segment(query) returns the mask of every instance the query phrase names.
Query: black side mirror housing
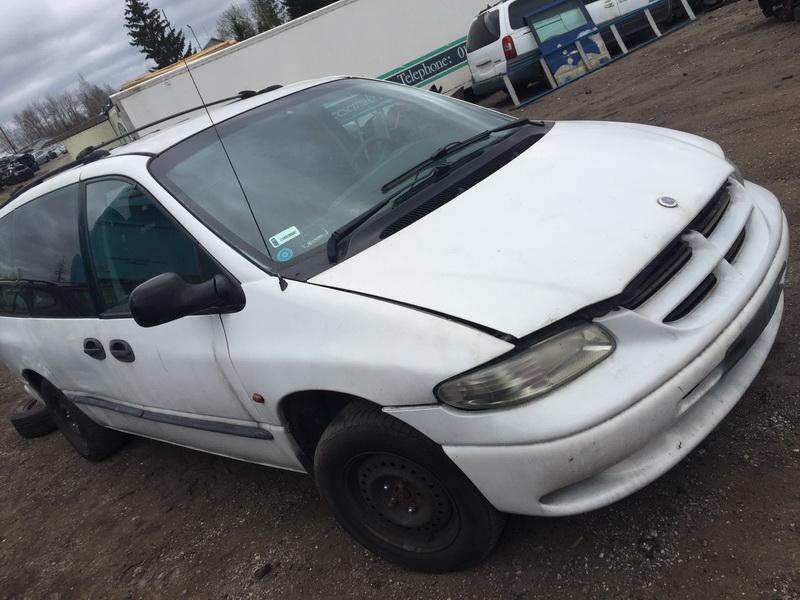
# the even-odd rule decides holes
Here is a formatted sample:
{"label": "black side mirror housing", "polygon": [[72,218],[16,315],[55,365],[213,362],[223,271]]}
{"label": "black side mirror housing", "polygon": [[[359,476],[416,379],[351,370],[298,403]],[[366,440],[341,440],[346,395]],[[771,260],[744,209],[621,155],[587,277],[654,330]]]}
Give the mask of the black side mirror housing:
{"label": "black side mirror housing", "polygon": [[129,305],[132,316],[138,325],[147,328],[153,327],[177,320],[181,318],[212,310],[217,313],[225,313],[236,312],[244,308],[246,300],[244,292],[240,285],[226,276],[219,274],[205,282],[197,284],[188,283],[176,273],[165,273],[143,283],[134,289],[129,298]]}

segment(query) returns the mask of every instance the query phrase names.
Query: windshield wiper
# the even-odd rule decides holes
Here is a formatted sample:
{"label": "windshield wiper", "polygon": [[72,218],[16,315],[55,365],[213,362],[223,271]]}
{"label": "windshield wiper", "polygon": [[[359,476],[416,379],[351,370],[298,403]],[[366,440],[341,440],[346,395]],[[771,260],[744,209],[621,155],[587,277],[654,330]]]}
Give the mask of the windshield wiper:
{"label": "windshield wiper", "polygon": [[482,141],[497,133],[518,128],[530,124],[534,124],[534,122],[528,119],[519,119],[505,124],[496,128],[485,131],[464,140],[450,143],[436,150],[431,156],[412,167],[408,170],[385,184],[380,190],[385,193],[393,189],[403,182],[444,158]]}
{"label": "windshield wiper", "polygon": [[329,238],[327,244],[327,256],[330,263],[334,264],[338,262],[339,254],[339,246],[341,242],[385,207],[394,201],[394,196],[385,199],[333,232]]}
{"label": "windshield wiper", "polygon": [[[380,190],[385,193],[393,189],[411,177],[415,177],[424,170],[434,165],[442,159],[488,138],[494,134],[532,124],[540,124],[528,119],[519,119],[480,133],[467,139],[448,144],[439,149],[428,158],[386,184]],[[416,184],[412,184],[408,189],[385,199],[333,232],[327,241],[327,258],[332,265],[339,261],[339,248],[342,242],[384,208],[390,204],[399,204],[400,198],[414,188]],[[434,170],[434,176],[438,173],[447,173],[449,165],[439,165]]]}
{"label": "windshield wiper", "polygon": [[[448,173],[456,165],[444,164],[435,166],[429,176],[420,181],[416,177],[412,183],[402,190],[390,196],[332,233],[327,243],[327,256],[331,264],[338,262],[340,244],[374,216],[391,203],[393,209],[406,201],[416,187]],[[477,151],[460,159],[455,164],[469,161],[482,153]]]}

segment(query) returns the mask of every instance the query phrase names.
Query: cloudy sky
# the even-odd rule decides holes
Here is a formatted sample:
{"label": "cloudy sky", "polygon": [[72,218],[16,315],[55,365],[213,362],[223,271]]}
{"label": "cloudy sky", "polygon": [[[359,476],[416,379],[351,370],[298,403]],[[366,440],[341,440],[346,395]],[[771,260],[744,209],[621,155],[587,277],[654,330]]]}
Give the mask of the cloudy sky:
{"label": "cloudy sky", "polygon": [[[79,73],[93,83],[107,83],[116,89],[122,83],[146,72],[153,66],[136,48],[129,45],[124,23],[124,0],[0,0],[0,123],[4,123],[28,103],[50,92],[58,92],[75,83]],[[174,27],[183,29],[186,39],[196,45],[187,24],[193,27],[201,43],[205,44],[216,29],[217,16],[234,0],[149,0],[150,7],[164,10]]]}

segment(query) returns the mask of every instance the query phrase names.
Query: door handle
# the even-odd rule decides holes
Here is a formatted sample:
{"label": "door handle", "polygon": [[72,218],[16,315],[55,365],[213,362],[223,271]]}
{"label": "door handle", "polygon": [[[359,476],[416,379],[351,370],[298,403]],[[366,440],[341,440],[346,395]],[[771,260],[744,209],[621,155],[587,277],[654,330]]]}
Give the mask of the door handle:
{"label": "door handle", "polygon": [[101,342],[99,340],[92,338],[86,338],[83,343],[83,350],[85,354],[97,360],[103,360],[106,358],[106,354]]}
{"label": "door handle", "polygon": [[113,339],[109,344],[110,352],[118,361],[129,363],[135,361],[135,356],[133,350],[129,344],[125,340]]}
{"label": "door handle", "polygon": [[605,4],[604,2],[604,7],[609,8],[613,8],[614,4],[613,2],[606,2]]}

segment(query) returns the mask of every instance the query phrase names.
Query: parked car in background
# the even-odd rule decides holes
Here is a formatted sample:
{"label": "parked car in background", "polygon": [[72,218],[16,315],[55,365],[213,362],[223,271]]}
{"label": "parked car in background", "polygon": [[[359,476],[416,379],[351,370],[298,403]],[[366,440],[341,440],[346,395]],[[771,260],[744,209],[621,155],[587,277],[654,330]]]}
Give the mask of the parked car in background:
{"label": "parked car in background", "polygon": [[33,153],[34,158],[39,166],[45,164],[51,160],[51,157],[48,151],[43,149],[44,150],[38,150]]}
{"label": "parked car in background", "polygon": [[29,153],[23,153],[21,154],[17,154],[13,156],[16,161],[28,167],[34,172],[38,171],[40,167],[36,159],[33,154]]}
{"label": "parked car in background", "polygon": [[34,177],[34,170],[27,165],[17,160],[11,160],[6,166],[3,173],[3,180],[8,185],[15,185],[26,181]]}
{"label": "parked car in background", "polygon": [[[551,4],[551,0],[505,0],[481,12],[472,22],[467,38],[467,55],[473,83],[472,90],[475,95],[482,96],[505,88],[503,78],[508,73],[513,86],[522,88],[531,83],[547,81],[538,61],[534,60],[540,55],[537,43],[526,17]],[[672,19],[672,0],[662,0],[656,3],[650,3],[646,0],[595,0],[584,3],[594,23],[599,25],[649,6],[655,21],[660,24]],[[643,14],[619,23],[618,28],[623,38],[651,27]]]}
{"label": "parked car in background", "polygon": [[[693,135],[643,125],[522,120],[413,87],[356,78],[333,78],[292,85],[210,109],[204,114],[56,175],[13,199],[0,214],[0,357],[50,409],[59,428],[82,457],[99,461],[120,448],[128,432],[250,462],[310,473],[342,527],[373,552],[411,568],[436,571],[462,568],[484,559],[499,539],[506,513],[545,516],[573,515],[606,506],[644,487],[688,455],[724,419],[757,375],[776,337],[781,322],[790,230],[776,196],[745,179],[716,143]],[[575,156],[591,156],[576,177]]]}

